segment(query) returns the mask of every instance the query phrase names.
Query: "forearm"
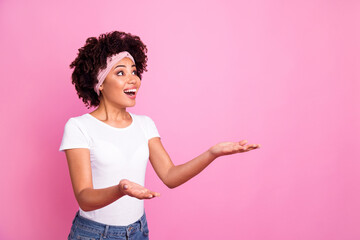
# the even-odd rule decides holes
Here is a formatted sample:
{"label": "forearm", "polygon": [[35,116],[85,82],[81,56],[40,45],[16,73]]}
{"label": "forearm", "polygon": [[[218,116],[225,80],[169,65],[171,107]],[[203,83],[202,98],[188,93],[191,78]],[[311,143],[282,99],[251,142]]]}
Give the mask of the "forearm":
{"label": "forearm", "polygon": [[84,189],[78,194],[77,199],[78,202],[81,209],[85,211],[90,211],[98,209],[106,206],[110,204],[123,196],[124,196],[118,185],[117,185],[106,188],[98,189],[88,188]]}
{"label": "forearm", "polygon": [[208,150],[197,157],[185,163],[180,165],[174,166],[170,168],[166,177],[166,185],[170,188],[174,188],[184,183],[192,178],[198,174],[207,167],[210,163],[216,159],[216,157],[212,155]]}

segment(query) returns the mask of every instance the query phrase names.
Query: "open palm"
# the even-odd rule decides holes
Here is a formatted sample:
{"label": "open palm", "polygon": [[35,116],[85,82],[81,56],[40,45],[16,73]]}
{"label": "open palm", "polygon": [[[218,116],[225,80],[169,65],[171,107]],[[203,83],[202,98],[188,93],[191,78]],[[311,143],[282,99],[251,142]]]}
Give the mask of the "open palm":
{"label": "open palm", "polygon": [[255,149],[259,148],[261,146],[258,144],[250,144],[246,145],[247,141],[248,140],[243,140],[239,142],[222,142],[215,145],[209,149],[209,152],[216,157],[220,157],[220,156],[233,154],[237,153],[246,152]]}
{"label": "open palm", "polygon": [[151,199],[151,198],[160,196],[160,193],[155,192],[151,191],[148,189],[139,184],[130,181],[126,179],[124,179],[120,181],[119,185],[122,192],[127,195],[140,199]]}

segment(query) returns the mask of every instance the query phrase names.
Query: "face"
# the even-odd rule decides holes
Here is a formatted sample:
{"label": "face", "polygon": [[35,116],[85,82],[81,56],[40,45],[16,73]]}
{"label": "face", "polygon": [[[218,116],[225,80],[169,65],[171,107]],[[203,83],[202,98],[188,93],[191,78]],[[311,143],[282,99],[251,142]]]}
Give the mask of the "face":
{"label": "face", "polygon": [[136,67],[133,61],[129,58],[125,57],[115,64],[106,77],[102,85],[100,85],[99,90],[101,90],[103,97],[106,101],[111,103],[117,105],[122,108],[135,106],[135,99],[141,84],[140,78],[136,75]]}

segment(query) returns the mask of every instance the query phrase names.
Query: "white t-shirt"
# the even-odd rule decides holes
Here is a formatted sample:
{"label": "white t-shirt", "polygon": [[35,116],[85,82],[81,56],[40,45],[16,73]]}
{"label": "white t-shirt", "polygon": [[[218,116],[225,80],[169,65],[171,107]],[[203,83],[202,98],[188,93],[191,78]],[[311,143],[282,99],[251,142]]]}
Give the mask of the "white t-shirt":
{"label": "white t-shirt", "polygon": [[[63,137],[59,151],[75,148],[86,148],[90,149],[90,160],[91,164],[93,185],[94,189],[106,188],[118,184],[121,179],[127,179],[144,186],[145,180],[145,172],[149,155],[148,140],[154,137],[160,137],[154,122],[150,117],[143,115],[138,115],[130,113],[133,121],[128,127],[122,128],[113,127],[101,121],[88,113],[79,116],[70,118],[65,125]],[[144,214],[144,200],[140,200],[126,195],[114,202],[102,208],[91,211],[83,211],[79,206],[79,212],[81,216],[107,225],[126,226],[136,221]]]}

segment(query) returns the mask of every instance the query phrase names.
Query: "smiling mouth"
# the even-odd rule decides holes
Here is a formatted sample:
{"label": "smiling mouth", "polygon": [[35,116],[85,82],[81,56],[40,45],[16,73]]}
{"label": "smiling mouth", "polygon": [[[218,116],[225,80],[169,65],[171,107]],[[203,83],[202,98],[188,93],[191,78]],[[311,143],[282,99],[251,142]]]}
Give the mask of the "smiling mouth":
{"label": "smiling mouth", "polygon": [[123,90],[125,91],[123,92],[129,96],[134,96],[136,93],[136,89],[131,89],[127,90]]}

